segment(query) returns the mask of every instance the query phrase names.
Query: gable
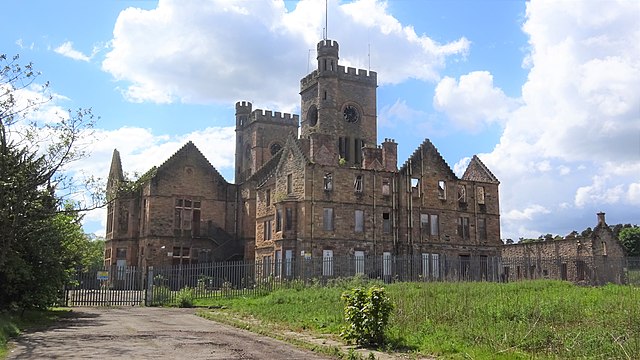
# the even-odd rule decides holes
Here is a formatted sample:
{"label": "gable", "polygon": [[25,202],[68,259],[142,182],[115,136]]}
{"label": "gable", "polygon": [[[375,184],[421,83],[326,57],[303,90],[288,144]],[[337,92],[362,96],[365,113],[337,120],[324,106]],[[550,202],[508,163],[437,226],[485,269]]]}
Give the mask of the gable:
{"label": "gable", "polygon": [[498,179],[492,173],[482,162],[475,154],[469,164],[462,177],[463,180],[467,180],[471,181],[488,183],[499,184]]}
{"label": "gable", "polygon": [[450,179],[457,179],[457,177],[451,168],[444,159],[435,146],[431,143],[429,139],[425,139],[423,143],[419,146],[403,165],[400,170],[401,173],[413,172],[414,169],[418,169],[422,167],[425,170],[430,170],[445,173]]}
{"label": "gable", "polygon": [[227,182],[222,176],[193,143],[189,141],[161,165],[157,168],[156,175],[168,171],[184,170],[185,172],[189,172],[189,167],[196,167],[203,170],[206,173],[212,175],[217,182],[226,184]]}

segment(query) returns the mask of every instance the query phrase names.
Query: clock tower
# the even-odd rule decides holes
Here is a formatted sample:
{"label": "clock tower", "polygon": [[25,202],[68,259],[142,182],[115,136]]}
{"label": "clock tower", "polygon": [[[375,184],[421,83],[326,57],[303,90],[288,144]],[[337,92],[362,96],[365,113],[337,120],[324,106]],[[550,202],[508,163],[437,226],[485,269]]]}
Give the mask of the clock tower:
{"label": "clock tower", "polygon": [[317,69],[301,80],[301,138],[311,138],[316,134],[321,135],[334,141],[339,157],[344,159],[350,165],[360,166],[362,161],[362,148],[366,145],[375,146],[377,142],[376,94],[377,82],[377,76],[376,72],[352,68],[346,68],[338,64],[339,56],[339,46],[336,41],[328,40],[322,40],[317,45]]}

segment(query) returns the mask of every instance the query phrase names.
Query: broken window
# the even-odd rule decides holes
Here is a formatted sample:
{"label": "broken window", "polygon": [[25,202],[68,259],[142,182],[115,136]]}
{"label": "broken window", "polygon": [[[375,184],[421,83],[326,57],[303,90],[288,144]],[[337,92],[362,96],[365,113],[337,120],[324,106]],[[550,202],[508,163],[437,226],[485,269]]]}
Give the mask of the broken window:
{"label": "broken window", "polygon": [[420,195],[420,179],[418,178],[411,178],[411,191],[413,196],[415,197],[419,197]]}
{"label": "broken window", "polygon": [[444,200],[446,199],[446,183],[444,180],[440,180],[439,182],[438,180],[438,198]]}
{"label": "broken window", "polygon": [[383,233],[388,234],[391,232],[391,226],[390,217],[390,213],[386,212],[382,214],[383,216]]}
{"label": "broken window", "polygon": [[355,232],[363,232],[364,230],[364,211],[362,210],[355,210]]}
{"label": "broken window", "polygon": [[382,178],[382,195],[386,196],[390,195],[390,181],[388,178],[384,178],[383,180]]}
{"label": "broken window", "polygon": [[333,223],[333,208],[324,208],[323,211],[323,229],[326,231],[333,231],[334,228]]}
{"label": "broken window", "polygon": [[325,191],[332,191],[333,189],[333,178],[332,173],[326,173],[324,176],[323,180],[324,188]]}
{"label": "broken window", "polygon": [[461,184],[459,185],[458,186],[458,192],[457,196],[458,198],[458,202],[462,203],[466,203],[467,202],[466,195],[466,185]]}
{"label": "broken window", "polygon": [[420,228],[422,233],[428,235],[429,233],[429,214],[420,214]]}
{"label": "broken window", "polygon": [[354,191],[357,193],[362,193],[363,191],[363,175],[357,175],[354,181]]}
{"label": "broken window", "polygon": [[106,233],[108,234],[112,233],[113,229],[114,208],[115,207],[111,204],[109,204],[108,207],[107,221],[106,228]]}
{"label": "broken window", "polygon": [[117,248],[116,251],[116,259],[126,259],[127,255],[127,248]]}
{"label": "broken window", "polygon": [[482,205],[485,204],[485,191],[484,187],[480,186],[478,186],[477,189],[477,203]]}
{"label": "broken window", "polygon": [[469,239],[469,218],[467,217],[459,217],[458,220],[458,235],[463,239]]}
{"label": "broken window", "polygon": [[200,227],[200,215],[201,201],[193,201],[190,199],[176,199],[175,203],[174,220],[174,234],[177,236],[192,236],[190,235],[198,236]]}

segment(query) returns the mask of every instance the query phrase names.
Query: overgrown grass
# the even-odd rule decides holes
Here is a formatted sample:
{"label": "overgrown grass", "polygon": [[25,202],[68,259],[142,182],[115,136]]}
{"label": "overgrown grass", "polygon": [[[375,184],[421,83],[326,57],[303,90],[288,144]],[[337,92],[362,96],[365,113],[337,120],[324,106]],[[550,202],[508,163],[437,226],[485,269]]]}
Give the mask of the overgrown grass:
{"label": "overgrown grass", "polygon": [[[610,285],[602,287],[581,287],[561,281],[533,281],[504,284],[488,283],[398,283],[384,286],[396,307],[387,332],[387,350],[409,351],[449,358],[485,358],[489,359],[540,358],[607,358],[640,359],[640,287]],[[263,297],[197,300],[195,304],[221,307],[240,316],[251,316],[290,330],[308,330],[319,333],[338,335],[343,322],[343,306],[339,295],[345,290],[357,286],[366,286],[360,280],[338,282],[329,287],[296,288],[277,290]]]}
{"label": "overgrown grass", "polygon": [[59,318],[65,316],[69,313],[69,309],[51,309],[53,310],[41,311],[25,311],[24,314],[9,312],[0,312],[0,359],[4,359],[7,355],[8,350],[7,343],[11,338],[17,336],[23,331],[29,329],[40,328],[48,326]]}

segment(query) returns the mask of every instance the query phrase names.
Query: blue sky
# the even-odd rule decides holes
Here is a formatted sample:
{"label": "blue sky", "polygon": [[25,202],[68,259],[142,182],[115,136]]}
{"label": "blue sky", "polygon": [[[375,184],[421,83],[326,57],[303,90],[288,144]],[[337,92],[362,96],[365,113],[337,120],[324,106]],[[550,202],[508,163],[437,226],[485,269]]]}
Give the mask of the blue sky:
{"label": "blue sky", "polygon": [[[328,37],[339,41],[341,64],[378,71],[378,142],[391,137],[399,143],[399,166],[428,137],[459,176],[471,156],[477,153],[500,180],[502,238],[536,237],[544,233],[562,234],[596,225],[596,211],[606,211],[608,223],[640,223],[640,1],[510,1],[328,0]],[[80,178],[82,172],[106,177],[113,148],[120,150],[124,168],[128,173],[141,172],[161,163],[190,139],[229,181],[233,180],[234,102],[251,100],[256,108],[299,113],[299,79],[313,68],[315,43],[323,37],[325,1],[212,0],[208,1],[20,1],[10,0],[3,4],[4,19],[0,25],[0,52],[33,62],[56,95],[49,109],[89,107],[100,117],[90,157],[66,169]],[[102,209],[86,215],[85,230],[103,235],[105,215]]]}

